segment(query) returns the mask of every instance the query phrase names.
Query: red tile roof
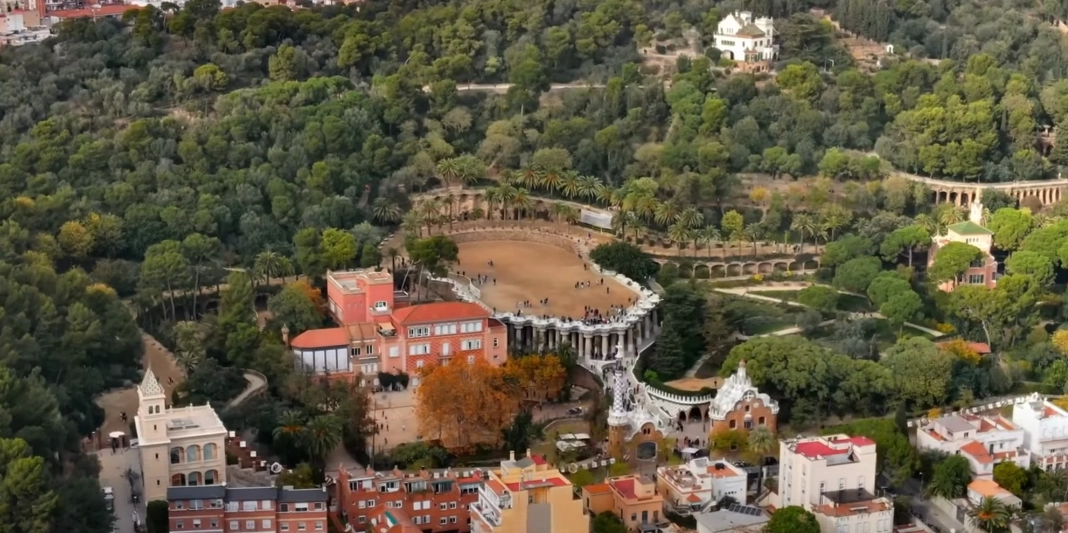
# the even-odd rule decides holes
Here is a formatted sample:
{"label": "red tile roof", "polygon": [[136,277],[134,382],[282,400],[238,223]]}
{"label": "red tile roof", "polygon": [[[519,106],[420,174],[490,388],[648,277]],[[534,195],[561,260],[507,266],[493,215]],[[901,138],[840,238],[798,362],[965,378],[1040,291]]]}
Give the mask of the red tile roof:
{"label": "red tile roof", "polygon": [[609,483],[626,499],[636,499],[635,480],[631,478],[614,480]]}
{"label": "red tile roof", "polygon": [[346,328],[336,327],[330,328],[308,330],[295,337],[291,342],[292,347],[300,349],[311,349],[348,346],[350,342],[349,332]]}
{"label": "red tile roof", "polygon": [[540,455],[533,454],[529,456],[532,461],[533,461],[535,465],[543,465],[547,464],[546,460]]}
{"label": "red tile roof", "polygon": [[986,464],[993,462],[993,459],[985,446],[978,442],[973,440],[961,447],[960,451],[973,457],[980,463]]}
{"label": "red tile roof", "polygon": [[797,453],[810,459],[848,453],[848,449],[836,449],[829,446],[821,441],[811,441],[797,444],[795,447]]}
{"label": "red tile roof", "polygon": [[446,320],[454,320],[478,318],[488,318],[491,314],[477,304],[465,302],[435,302],[437,303],[421,304],[394,311],[393,318],[399,324],[405,325],[420,324]]}
{"label": "red tile roof", "polygon": [[583,487],[583,491],[592,494],[601,494],[605,493],[610,492],[611,489],[607,483],[602,483],[598,484],[594,484]]}
{"label": "red tile roof", "polygon": [[839,439],[832,441],[836,443],[848,442],[855,446],[864,446],[875,445],[875,443],[872,439],[862,436],[856,436],[843,439]]}

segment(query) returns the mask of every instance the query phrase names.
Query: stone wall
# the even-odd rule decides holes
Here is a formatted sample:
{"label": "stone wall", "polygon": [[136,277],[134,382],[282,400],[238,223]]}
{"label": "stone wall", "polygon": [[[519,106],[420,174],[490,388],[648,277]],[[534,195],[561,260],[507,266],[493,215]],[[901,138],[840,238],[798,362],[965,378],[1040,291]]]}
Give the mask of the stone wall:
{"label": "stone wall", "polygon": [[531,227],[513,229],[507,228],[459,231],[454,233],[445,232],[448,237],[458,244],[469,242],[500,241],[521,241],[552,245],[569,251],[576,254],[580,253],[578,245],[575,238]]}

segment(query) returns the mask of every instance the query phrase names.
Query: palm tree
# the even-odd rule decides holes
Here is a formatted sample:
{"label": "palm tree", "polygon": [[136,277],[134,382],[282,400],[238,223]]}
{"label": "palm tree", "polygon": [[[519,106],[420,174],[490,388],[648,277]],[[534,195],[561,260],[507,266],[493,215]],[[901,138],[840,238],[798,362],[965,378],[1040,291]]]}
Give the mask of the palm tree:
{"label": "palm tree", "polygon": [[569,206],[561,202],[555,202],[549,205],[549,214],[551,219],[556,223],[560,223],[563,215],[567,210]]}
{"label": "palm tree", "polygon": [[852,216],[850,212],[839,206],[829,206],[821,215],[823,226],[830,231],[830,239],[834,240],[836,230],[846,226],[850,223]]}
{"label": "palm tree", "polygon": [[326,457],[341,443],[342,435],[342,427],[339,419],[333,413],[314,417],[307,425],[304,432],[303,443],[310,456],[317,464],[321,466]]}
{"label": "palm tree", "polygon": [[649,228],[638,218],[632,216],[628,224],[634,235],[634,240],[635,244],[639,244],[639,239],[648,234]]}
{"label": "palm tree", "polygon": [[435,199],[427,199],[420,206],[419,213],[421,224],[426,226],[429,234],[432,232],[431,226],[438,222],[441,217],[441,205],[439,201]]}
{"label": "palm tree", "polygon": [[536,188],[541,183],[542,177],[542,172],[538,169],[531,167],[526,167],[528,168],[521,169],[518,174],[518,183],[528,189]]}
{"label": "palm tree", "polygon": [[703,224],[704,220],[704,216],[702,212],[695,207],[692,206],[685,209],[676,216],[675,221],[683,224],[692,229],[700,228]]}
{"label": "palm tree", "polygon": [[280,416],[278,425],[272,430],[272,435],[275,440],[286,439],[295,444],[302,440],[302,436],[305,430],[305,420],[302,413],[297,410],[285,410]]}
{"label": "palm tree", "polygon": [[[657,205],[653,214],[653,219],[655,223],[661,226],[667,226],[677,221],[678,216],[680,213],[679,205],[673,200],[666,201]],[[685,227],[689,227],[687,224]]]}
{"label": "palm tree", "polygon": [[444,203],[444,208],[446,209],[448,221],[450,226],[450,232],[453,228],[454,216],[454,212],[456,208],[457,202],[457,197],[450,192],[442,200]]}
{"label": "palm tree", "polygon": [[469,219],[474,220],[480,220],[486,216],[486,213],[483,208],[479,206],[475,206],[469,213]]}
{"label": "palm tree", "polygon": [[633,212],[619,210],[614,213],[611,222],[611,228],[615,234],[625,236],[626,230],[630,223]]}
{"label": "palm tree", "polygon": [[[499,212],[495,206],[500,204],[503,211],[504,186],[489,187],[485,192],[485,200],[487,204],[487,210],[488,214],[487,219],[492,220],[494,213]],[[501,216],[503,220],[503,213],[502,213]]]}
{"label": "palm tree", "polygon": [[400,255],[399,250],[395,247],[389,247],[387,250],[387,254],[391,260],[391,272],[396,272],[396,258]]}
{"label": "palm tree", "polygon": [[947,226],[964,221],[964,215],[962,210],[956,206],[951,204],[941,204],[935,208],[932,214],[937,218],[942,225]]}
{"label": "palm tree", "polygon": [[378,222],[386,224],[391,224],[396,223],[402,220],[403,214],[399,207],[393,202],[383,197],[379,197],[373,201],[370,208],[372,219]]}
{"label": "palm tree", "polygon": [[989,533],[1002,533],[1008,531],[1010,522],[1013,514],[1013,510],[1003,502],[991,496],[985,496],[978,504],[968,511],[969,516],[973,519],[978,527]]}
{"label": "palm tree", "polygon": [[573,199],[580,195],[580,177],[577,171],[569,170],[562,173],[560,177],[559,189],[567,199]]}
{"label": "palm tree", "polygon": [[422,236],[421,232],[422,228],[422,217],[418,210],[412,210],[405,213],[401,226],[406,235],[414,235],[418,237]]}
{"label": "palm tree", "polygon": [[183,321],[174,325],[173,331],[176,347],[174,355],[177,363],[184,371],[189,376],[199,365],[203,360],[205,350],[201,336],[200,327],[198,323],[190,321]]}
{"label": "palm tree", "polygon": [[818,228],[818,224],[812,215],[805,213],[799,213],[794,216],[791,225],[791,230],[799,232],[800,236],[801,252],[804,252],[803,248],[804,244],[805,234],[807,233],[814,237]]}
{"label": "palm tree", "polygon": [[276,252],[270,250],[266,250],[256,255],[253,262],[254,279],[263,278],[265,284],[269,284],[271,279],[282,270],[282,261],[287,258]]}
{"label": "palm tree", "polygon": [[460,168],[459,161],[455,158],[447,158],[439,161],[436,166],[437,173],[443,185],[450,186],[459,180],[458,179],[460,173]]}
{"label": "palm tree", "polygon": [[707,226],[698,230],[699,240],[704,243],[707,247],[709,257],[712,257],[712,243],[721,240],[721,236],[719,230],[713,226]]}
{"label": "palm tree", "polygon": [[533,206],[533,202],[528,190],[524,188],[519,188],[514,190],[514,192],[511,198],[511,204],[512,208],[518,210],[518,214],[517,219],[522,216],[526,216]]}
{"label": "palm tree", "polygon": [[691,240],[691,230],[686,226],[680,223],[674,223],[668,230],[668,235],[675,243],[681,255],[683,245]]}
{"label": "palm tree", "polygon": [[762,489],[762,475],[763,477],[765,459],[774,449],[777,443],[775,436],[769,427],[762,425],[756,427],[748,434],[748,449],[759,455],[758,468],[758,497]]}
{"label": "palm tree", "polygon": [[592,199],[596,197],[598,192],[598,186],[602,185],[600,180],[594,176],[583,176],[579,178],[579,195],[584,198],[588,199]]}
{"label": "palm tree", "polygon": [[539,185],[547,191],[554,192],[558,190],[561,182],[562,174],[558,169],[547,169],[542,172],[540,178]]}
{"label": "palm tree", "polygon": [[945,225],[941,223],[938,219],[927,214],[920,214],[915,217],[915,222],[926,230],[933,237],[945,234]]}
{"label": "palm tree", "polygon": [[758,241],[763,237],[763,228],[757,223],[752,223],[744,228],[743,233],[746,239],[752,243],[754,248],[754,257],[758,256]]}
{"label": "palm tree", "polygon": [[579,209],[575,207],[570,205],[566,205],[566,210],[563,214],[564,219],[568,225],[568,231],[570,234],[570,227],[575,224],[577,224],[580,218],[580,213]]}

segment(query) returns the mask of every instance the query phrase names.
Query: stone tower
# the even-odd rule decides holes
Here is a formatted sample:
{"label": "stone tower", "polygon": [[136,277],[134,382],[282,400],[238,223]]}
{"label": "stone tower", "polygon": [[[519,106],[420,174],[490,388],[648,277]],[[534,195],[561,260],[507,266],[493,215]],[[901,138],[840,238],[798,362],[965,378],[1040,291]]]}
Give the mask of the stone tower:
{"label": "stone tower", "polygon": [[630,423],[629,411],[627,405],[627,400],[629,384],[626,373],[623,342],[621,338],[615,353],[616,366],[613,373],[612,400],[608,418],[608,448],[610,456],[618,460],[622,460],[626,452],[626,441]]}

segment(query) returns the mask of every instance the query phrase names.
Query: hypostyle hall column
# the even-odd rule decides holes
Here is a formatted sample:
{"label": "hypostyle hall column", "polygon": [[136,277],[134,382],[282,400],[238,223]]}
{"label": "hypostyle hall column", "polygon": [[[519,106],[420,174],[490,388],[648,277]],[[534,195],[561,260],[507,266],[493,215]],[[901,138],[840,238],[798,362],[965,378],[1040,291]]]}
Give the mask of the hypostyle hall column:
{"label": "hypostyle hall column", "polygon": [[590,333],[586,333],[582,333],[583,338],[584,352],[584,359],[588,359],[592,358],[593,348],[592,337]]}
{"label": "hypostyle hall column", "polygon": [[601,359],[606,359],[608,355],[609,351],[609,333],[604,333],[600,335],[601,339]]}

